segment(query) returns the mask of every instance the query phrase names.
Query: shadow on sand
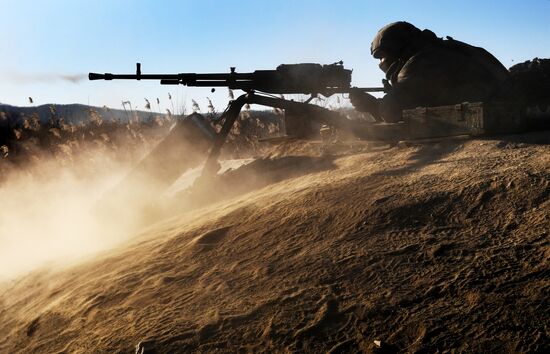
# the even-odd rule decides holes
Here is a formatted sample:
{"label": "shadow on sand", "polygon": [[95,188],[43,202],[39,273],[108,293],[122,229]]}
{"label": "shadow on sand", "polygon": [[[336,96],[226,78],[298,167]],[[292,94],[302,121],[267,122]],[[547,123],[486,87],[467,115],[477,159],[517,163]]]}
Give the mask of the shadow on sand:
{"label": "shadow on sand", "polygon": [[[381,171],[372,175],[374,176],[403,176],[435,163],[443,163],[442,159],[451,154],[461,149],[465,140],[449,140],[441,139],[434,143],[427,143],[411,144],[419,147],[410,157],[406,164],[396,169]],[[487,141],[494,142],[495,146],[500,149],[510,149],[521,148],[530,145],[546,145],[550,144],[550,130],[531,132],[520,134],[514,134],[482,137],[482,139]]]}
{"label": "shadow on sand", "polygon": [[178,208],[199,207],[253,191],[278,182],[297,177],[336,168],[333,156],[314,157],[310,156],[286,156],[275,158],[261,158],[239,168],[229,170],[224,173],[206,179],[202,178],[196,181],[193,186],[176,194],[172,202],[178,204]]}

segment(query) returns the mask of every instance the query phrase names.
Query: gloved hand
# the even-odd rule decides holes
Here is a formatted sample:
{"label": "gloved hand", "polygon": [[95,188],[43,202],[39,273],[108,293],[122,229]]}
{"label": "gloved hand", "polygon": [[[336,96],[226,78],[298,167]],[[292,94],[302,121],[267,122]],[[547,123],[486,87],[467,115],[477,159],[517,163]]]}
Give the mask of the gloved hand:
{"label": "gloved hand", "polygon": [[361,103],[363,102],[365,94],[366,95],[367,95],[365,92],[358,88],[351,88],[349,92],[349,98],[352,105],[358,110],[360,110]]}
{"label": "gloved hand", "polygon": [[349,92],[349,98],[352,104],[357,111],[369,113],[377,119],[379,118],[379,103],[377,98],[368,93],[367,93],[360,89],[356,88],[351,88]]}

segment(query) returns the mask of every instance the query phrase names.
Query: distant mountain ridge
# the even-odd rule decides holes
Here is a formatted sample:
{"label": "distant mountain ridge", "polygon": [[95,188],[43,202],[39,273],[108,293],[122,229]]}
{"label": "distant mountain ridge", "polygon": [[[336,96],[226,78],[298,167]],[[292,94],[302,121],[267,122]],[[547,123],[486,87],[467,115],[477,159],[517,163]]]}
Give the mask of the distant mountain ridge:
{"label": "distant mountain ridge", "polygon": [[41,122],[47,122],[52,116],[54,109],[57,120],[62,118],[68,123],[78,123],[89,120],[92,110],[96,112],[105,120],[116,120],[125,121],[132,117],[137,115],[138,119],[144,121],[148,121],[159,115],[164,116],[165,114],[152,111],[127,110],[115,109],[104,107],[98,107],[80,104],[46,104],[38,106],[32,106],[22,107],[5,104],[0,103],[0,111],[12,122],[16,122],[29,117],[33,114],[37,114]]}

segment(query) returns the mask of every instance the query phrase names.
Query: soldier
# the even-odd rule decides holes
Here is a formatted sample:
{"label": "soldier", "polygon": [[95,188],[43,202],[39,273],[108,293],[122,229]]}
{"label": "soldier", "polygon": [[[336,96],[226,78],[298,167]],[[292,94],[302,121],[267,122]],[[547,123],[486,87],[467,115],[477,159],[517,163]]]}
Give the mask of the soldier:
{"label": "soldier", "polygon": [[433,106],[498,99],[504,95],[509,77],[509,72],[496,58],[484,49],[454,40],[450,36],[446,39],[438,38],[431,30],[421,30],[407,22],[394,22],[379,30],[371,45],[371,54],[380,61],[379,67],[386,75],[385,84],[388,88],[387,94],[381,99],[359,90],[350,91],[350,100],[357,110],[370,113],[375,119],[390,122],[401,121],[401,110],[421,106]]}

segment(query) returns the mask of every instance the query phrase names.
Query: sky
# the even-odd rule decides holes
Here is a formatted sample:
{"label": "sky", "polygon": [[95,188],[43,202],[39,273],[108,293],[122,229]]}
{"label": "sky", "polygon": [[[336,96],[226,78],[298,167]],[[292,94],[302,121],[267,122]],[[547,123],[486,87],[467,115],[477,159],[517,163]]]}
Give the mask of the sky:
{"label": "sky", "polygon": [[249,72],[259,69],[274,69],[282,63],[316,62],[326,64],[342,60],[346,68],[353,69],[353,86],[379,86],[383,76],[375,59],[370,56],[370,44],[378,29],[391,22],[405,20],[422,29],[431,29],[440,37],[448,36],[487,49],[507,67],[535,57],[550,58],[550,0],[477,0],[447,1],[416,0],[368,1],[282,0],[278,1],[148,0],[48,0],[0,0],[1,16],[0,45],[0,102],[20,106],[30,105],[28,97],[33,97],[34,105],[76,103],[122,108],[121,101],[131,101],[134,108],[144,109],[146,98],[150,100],[155,111],[190,109],[193,98],[205,112],[209,96],[217,110],[223,110],[228,101],[228,91],[222,88],[211,94],[209,89],[163,86],[157,82],[133,81],[87,81],[88,72],[134,73],[136,62],[142,62],[142,73],[229,72],[229,67],[235,66],[238,72]]}

